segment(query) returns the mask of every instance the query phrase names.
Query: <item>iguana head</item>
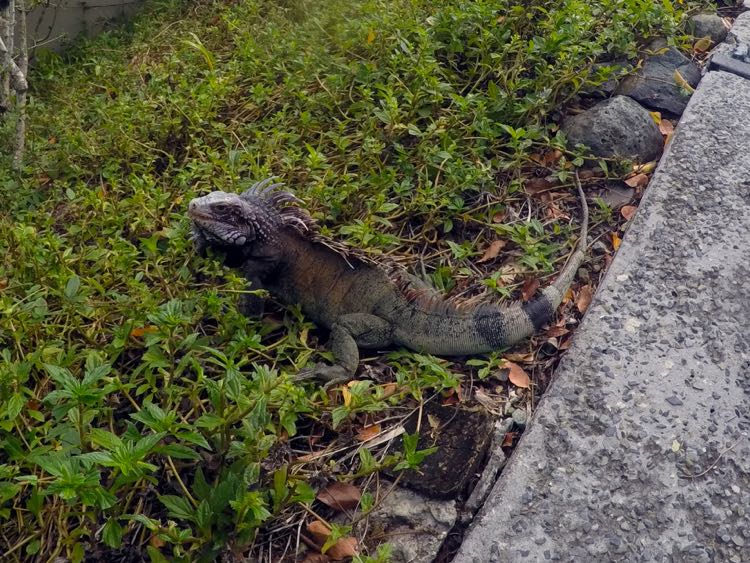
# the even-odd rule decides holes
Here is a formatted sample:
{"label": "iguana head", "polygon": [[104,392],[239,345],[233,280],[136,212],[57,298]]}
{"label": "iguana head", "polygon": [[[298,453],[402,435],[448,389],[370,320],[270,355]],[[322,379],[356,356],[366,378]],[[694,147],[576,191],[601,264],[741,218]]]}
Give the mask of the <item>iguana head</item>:
{"label": "iguana head", "polygon": [[188,209],[194,242],[198,250],[202,251],[209,246],[229,250],[254,244],[273,243],[283,229],[291,228],[303,234],[312,227],[312,220],[303,210],[296,206],[299,201],[294,195],[288,192],[275,190],[282,184],[272,184],[270,178],[256,183],[243,193],[237,194],[220,191],[215,191],[190,201]]}

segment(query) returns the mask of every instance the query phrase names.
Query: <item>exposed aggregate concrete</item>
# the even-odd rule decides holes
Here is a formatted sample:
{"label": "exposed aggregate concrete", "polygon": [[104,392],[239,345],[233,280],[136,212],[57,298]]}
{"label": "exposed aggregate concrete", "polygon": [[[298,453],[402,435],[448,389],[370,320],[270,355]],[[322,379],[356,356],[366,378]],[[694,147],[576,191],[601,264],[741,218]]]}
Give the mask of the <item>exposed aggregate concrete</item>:
{"label": "exposed aggregate concrete", "polygon": [[484,508],[467,533],[455,562],[464,563],[543,561],[678,561],[683,562],[750,561],[750,256],[750,81],[721,71],[707,73],[692,99],[631,226],[553,382]]}

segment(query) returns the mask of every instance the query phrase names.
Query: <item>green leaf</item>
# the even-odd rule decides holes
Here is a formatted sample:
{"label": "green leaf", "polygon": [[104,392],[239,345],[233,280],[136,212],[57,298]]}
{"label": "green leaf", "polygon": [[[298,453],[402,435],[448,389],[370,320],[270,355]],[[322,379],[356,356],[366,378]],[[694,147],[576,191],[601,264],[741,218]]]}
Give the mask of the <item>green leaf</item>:
{"label": "green leaf", "polygon": [[135,444],[134,453],[137,457],[143,457],[149,453],[166,435],[166,432],[160,432],[155,434],[149,435],[142,438]]}
{"label": "green leaf", "polygon": [[146,548],[148,554],[150,558],[151,563],[169,563],[169,560],[164,557],[157,548],[150,545],[149,544]]}
{"label": "green leaf", "polygon": [[204,531],[209,530],[211,526],[213,513],[210,504],[207,500],[202,500],[195,512],[195,522],[199,529]]}
{"label": "green leaf", "polygon": [[119,548],[122,542],[123,531],[122,527],[113,516],[105,524],[102,531],[102,539],[107,546],[114,548]]}
{"label": "green leaf", "polygon": [[75,390],[78,386],[78,380],[74,378],[70,371],[62,367],[49,364],[44,364],[45,370],[53,381],[60,387],[66,390]]}
{"label": "green leaf", "polygon": [[15,497],[21,489],[21,485],[15,483],[0,481],[0,504],[1,504]]}
{"label": "green leaf", "polygon": [[80,286],[80,278],[74,274],[68,280],[64,291],[65,297],[71,300],[75,297],[79,290]]}
{"label": "green leaf", "polygon": [[189,431],[181,431],[176,434],[176,438],[195,444],[204,448],[208,450],[212,449],[210,445],[206,439],[203,435],[197,432]]}
{"label": "green leaf", "polygon": [[195,510],[186,498],[173,495],[163,495],[158,497],[160,501],[167,509],[170,516],[176,518],[193,522],[195,519]]}
{"label": "green leaf", "polygon": [[214,414],[210,413],[203,413],[195,422],[196,427],[205,428],[211,430],[215,429],[224,424],[224,419]]}
{"label": "green leaf", "polygon": [[159,447],[156,451],[161,454],[170,456],[177,459],[197,460],[202,458],[197,452],[186,446],[178,444],[171,444]]}
{"label": "green leaf", "polygon": [[6,415],[8,419],[13,420],[19,415],[23,408],[26,402],[24,396],[20,393],[15,393],[9,400],[6,409]]}
{"label": "green leaf", "polygon": [[108,450],[114,450],[119,447],[123,447],[123,442],[121,438],[109,431],[98,428],[93,428],[90,433],[90,436],[93,443]]}

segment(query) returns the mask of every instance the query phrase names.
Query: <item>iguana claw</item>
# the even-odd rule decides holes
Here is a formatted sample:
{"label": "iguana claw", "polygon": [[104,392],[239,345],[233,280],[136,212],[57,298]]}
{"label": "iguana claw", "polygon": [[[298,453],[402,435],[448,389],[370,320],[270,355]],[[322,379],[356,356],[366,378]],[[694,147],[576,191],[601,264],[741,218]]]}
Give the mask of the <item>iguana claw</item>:
{"label": "iguana claw", "polygon": [[345,383],[351,378],[351,374],[343,366],[337,365],[315,364],[312,366],[301,370],[294,379],[298,381],[303,381],[311,379],[316,379],[325,381],[323,388],[326,390],[332,386]]}

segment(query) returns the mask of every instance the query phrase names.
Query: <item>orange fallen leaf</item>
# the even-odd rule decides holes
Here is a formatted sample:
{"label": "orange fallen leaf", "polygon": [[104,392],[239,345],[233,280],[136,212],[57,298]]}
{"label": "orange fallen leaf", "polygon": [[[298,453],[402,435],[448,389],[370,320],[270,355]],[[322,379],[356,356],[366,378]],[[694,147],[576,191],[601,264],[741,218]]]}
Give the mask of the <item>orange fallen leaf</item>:
{"label": "orange fallen leaf", "polygon": [[328,549],[326,553],[332,560],[337,561],[356,556],[358,553],[358,543],[356,538],[350,536],[339,539],[330,549]]}
{"label": "orange fallen leaf", "polygon": [[367,43],[370,44],[375,40],[376,34],[374,30],[369,30],[367,36]]}
{"label": "orange fallen leaf", "polygon": [[144,336],[146,334],[155,333],[159,331],[158,327],[151,325],[143,327],[138,327],[131,330],[130,336],[135,338]]}
{"label": "orange fallen leaf", "polygon": [[512,447],[515,436],[516,433],[512,432],[507,432],[504,436],[503,441],[501,447]]}
{"label": "orange fallen leaf", "polygon": [[624,183],[629,186],[633,188],[644,187],[648,184],[649,180],[649,176],[643,173],[639,173],[625,180]]}
{"label": "orange fallen leaf", "polygon": [[623,217],[624,218],[629,221],[635,214],[637,210],[637,206],[626,205],[621,208],[620,212]]}
{"label": "orange fallen leaf", "polygon": [[613,232],[611,233],[610,234],[613,248],[616,252],[618,250],[620,246],[622,241],[618,234],[614,232]]}
{"label": "orange fallen leaf", "polygon": [[326,524],[319,520],[315,520],[307,525],[307,530],[317,544],[321,546],[326,542],[328,538],[331,534],[331,530]]}
{"label": "orange fallen leaf", "polygon": [[166,545],[166,542],[161,538],[157,535],[155,534],[150,536],[149,543],[154,548],[158,549]]}
{"label": "orange fallen leaf", "polygon": [[585,285],[579,289],[578,295],[576,301],[576,306],[581,314],[585,313],[591,302],[593,295],[592,289],[590,285]]}
{"label": "orange fallen leaf", "polygon": [[483,255],[477,262],[480,263],[487,262],[497,257],[499,253],[506,245],[508,241],[502,240],[493,240],[485,251]]}
{"label": "orange fallen leaf", "polygon": [[310,553],[303,559],[302,563],[327,563],[332,560],[326,555],[319,553]]}
{"label": "orange fallen leaf", "polygon": [[659,125],[659,129],[662,135],[668,138],[672,134],[674,130],[674,126],[671,121],[664,119]]}
{"label": "orange fallen leaf", "polygon": [[390,397],[398,391],[398,384],[394,382],[390,383],[387,383],[382,386],[383,394],[384,398]]}
{"label": "orange fallen leaf", "polygon": [[516,386],[522,388],[526,388],[530,387],[531,381],[527,373],[519,365],[504,359],[502,366],[504,368],[509,369],[508,380]]}
{"label": "orange fallen leaf", "polygon": [[540,285],[540,283],[538,279],[531,277],[525,280],[521,291],[522,301],[527,302],[533,297]]}
{"label": "orange fallen leaf", "polygon": [[365,442],[370,440],[379,435],[382,429],[381,424],[375,424],[363,428],[358,431],[356,437],[359,441]]}
{"label": "orange fallen leaf", "polygon": [[333,482],[320,491],[317,496],[317,500],[338,511],[346,511],[355,509],[359,504],[361,493],[359,489],[353,485],[347,483]]}
{"label": "orange fallen leaf", "polygon": [[502,212],[497,212],[493,215],[492,220],[493,223],[501,223],[505,219],[507,215],[507,211],[500,211]]}

